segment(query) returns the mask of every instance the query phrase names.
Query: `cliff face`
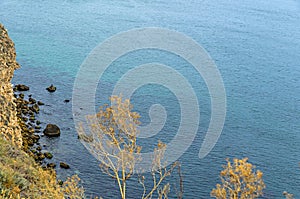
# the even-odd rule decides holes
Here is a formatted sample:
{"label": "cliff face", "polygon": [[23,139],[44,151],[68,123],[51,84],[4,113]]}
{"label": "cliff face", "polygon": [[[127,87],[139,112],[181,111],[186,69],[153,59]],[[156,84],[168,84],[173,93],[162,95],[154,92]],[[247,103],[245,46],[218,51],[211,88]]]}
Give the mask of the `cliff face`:
{"label": "cliff face", "polygon": [[10,140],[18,146],[22,147],[22,141],[21,130],[19,126],[18,121],[16,114],[16,106],[14,102],[13,90],[11,82],[10,82],[13,76],[14,70],[20,67],[16,60],[16,54],[13,41],[9,37],[7,32],[1,23],[0,25],[0,135],[4,136],[5,140]]}

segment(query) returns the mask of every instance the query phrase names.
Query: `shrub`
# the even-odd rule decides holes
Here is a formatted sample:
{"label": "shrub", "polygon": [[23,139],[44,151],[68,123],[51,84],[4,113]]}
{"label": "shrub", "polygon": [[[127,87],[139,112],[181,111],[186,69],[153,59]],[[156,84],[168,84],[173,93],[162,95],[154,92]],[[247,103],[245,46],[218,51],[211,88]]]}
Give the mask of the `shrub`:
{"label": "shrub", "polygon": [[232,164],[228,158],[227,161],[227,165],[224,166],[224,170],[220,172],[220,177],[223,184],[217,184],[215,189],[211,190],[211,196],[220,199],[251,199],[259,197],[264,193],[262,191],[265,187],[265,185],[262,178],[263,174],[260,170],[254,171],[254,166],[250,163],[249,163],[247,158],[242,159],[234,159]]}

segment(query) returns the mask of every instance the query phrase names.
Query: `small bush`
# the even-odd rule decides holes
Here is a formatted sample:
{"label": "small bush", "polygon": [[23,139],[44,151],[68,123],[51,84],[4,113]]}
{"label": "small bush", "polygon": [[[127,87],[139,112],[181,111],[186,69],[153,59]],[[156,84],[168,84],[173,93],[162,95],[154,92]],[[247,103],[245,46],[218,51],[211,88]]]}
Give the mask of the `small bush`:
{"label": "small bush", "polygon": [[234,159],[232,164],[227,158],[227,165],[224,166],[224,170],[220,172],[220,177],[223,184],[217,184],[215,189],[211,190],[211,196],[220,199],[251,199],[259,197],[264,193],[262,191],[265,187],[265,185],[262,178],[263,174],[260,170],[254,171],[254,166],[250,163],[249,163],[247,158],[242,159]]}

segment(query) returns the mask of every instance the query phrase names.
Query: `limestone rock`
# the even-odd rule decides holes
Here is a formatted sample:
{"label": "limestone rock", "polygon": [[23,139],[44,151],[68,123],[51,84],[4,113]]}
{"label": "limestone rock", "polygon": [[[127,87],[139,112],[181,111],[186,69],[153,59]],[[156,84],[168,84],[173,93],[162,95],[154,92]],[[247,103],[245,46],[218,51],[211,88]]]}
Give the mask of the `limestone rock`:
{"label": "limestone rock", "polygon": [[0,23],[0,135],[4,137],[7,140],[11,140],[15,144],[20,147],[22,147],[22,142],[21,129],[20,129],[17,117],[16,105],[14,101],[15,99],[11,82],[10,82],[14,74],[14,70],[21,66],[16,62],[16,54],[14,44],[9,37],[6,29]]}

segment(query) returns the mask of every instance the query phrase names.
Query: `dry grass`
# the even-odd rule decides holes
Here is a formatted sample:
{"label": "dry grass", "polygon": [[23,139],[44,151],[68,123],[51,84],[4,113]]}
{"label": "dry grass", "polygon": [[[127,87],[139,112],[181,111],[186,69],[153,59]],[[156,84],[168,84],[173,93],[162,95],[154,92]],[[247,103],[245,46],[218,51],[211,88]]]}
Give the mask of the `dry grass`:
{"label": "dry grass", "polygon": [[25,198],[44,199],[61,199],[66,198],[75,199],[84,198],[84,193],[83,188],[78,186],[79,179],[76,175],[69,179],[61,186],[57,183],[55,172],[52,170],[45,170],[35,163],[35,161],[27,154],[16,147],[15,147],[10,143],[0,138],[0,198],[11,199]]}

